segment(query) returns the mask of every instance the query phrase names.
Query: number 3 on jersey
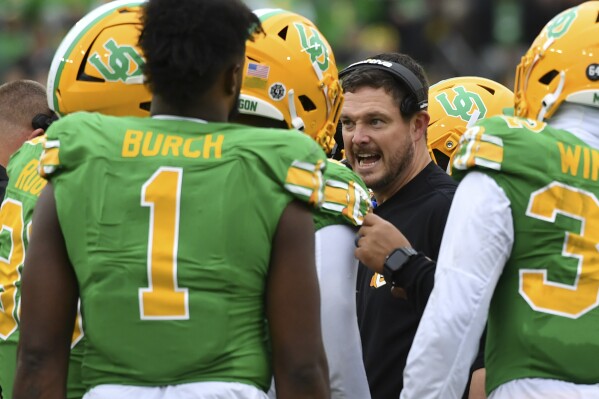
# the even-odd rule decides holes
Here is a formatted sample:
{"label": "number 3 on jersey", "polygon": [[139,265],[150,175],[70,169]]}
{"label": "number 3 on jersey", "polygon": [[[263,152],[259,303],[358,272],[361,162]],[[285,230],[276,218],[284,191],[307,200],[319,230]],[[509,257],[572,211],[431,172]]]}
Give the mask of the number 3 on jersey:
{"label": "number 3 on jersey", "polygon": [[177,280],[177,260],[182,176],[183,172],[182,168],[166,167],[161,167],[143,184],[141,192],[141,206],[150,208],[150,218],[148,240],[147,263],[147,270],[149,287],[139,289],[140,317],[145,320],[174,320],[189,319],[188,298],[188,289],[178,287]]}
{"label": "number 3 on jersey", "polygon": [[581,221],[581,230],[579,234],[566,231],[562,256],[577,259],[578,263],[575,280],[573,285],[547,281],[547,270],[520,269],[520,293],[534,310],[563,316],[575,319],[596,308],[599,304],[599,202],[594,194],[555,182],[533,193],[528,206],[527,215],[534,218],[554,223],[558,213]]}

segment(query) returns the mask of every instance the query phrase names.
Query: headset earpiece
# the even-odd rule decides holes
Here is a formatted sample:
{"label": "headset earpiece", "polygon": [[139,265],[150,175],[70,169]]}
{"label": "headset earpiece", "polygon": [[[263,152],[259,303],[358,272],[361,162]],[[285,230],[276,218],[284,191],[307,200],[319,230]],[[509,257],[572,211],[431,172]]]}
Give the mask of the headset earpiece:
{"label": "headset earpiece", "polygon": [[420,108],[412,93],[410,93],[403,99],[400,105],[400,110],[403,116],[404,115],[411,115],[419,111],[421,109]]}

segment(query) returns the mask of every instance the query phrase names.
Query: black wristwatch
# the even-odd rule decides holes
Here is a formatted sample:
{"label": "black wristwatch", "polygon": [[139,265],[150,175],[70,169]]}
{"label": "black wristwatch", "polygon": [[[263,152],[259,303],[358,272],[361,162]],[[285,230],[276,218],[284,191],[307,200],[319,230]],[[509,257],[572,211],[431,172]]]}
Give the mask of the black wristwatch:
{"label": "black wristwatch", "polygon": [[409,260],[414,256],[418,254],[417,251],[410,247],[401,247],[393,250],[387,257],[384,264],[383,269],[383,275],[386,282],[394,285],[394,277]]}

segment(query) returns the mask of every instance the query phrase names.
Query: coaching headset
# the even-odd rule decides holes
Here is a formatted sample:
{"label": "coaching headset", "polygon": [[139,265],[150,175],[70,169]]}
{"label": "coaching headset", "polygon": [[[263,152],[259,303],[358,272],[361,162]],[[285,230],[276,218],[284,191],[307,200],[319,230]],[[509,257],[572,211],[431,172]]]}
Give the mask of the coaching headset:
{"label": "coaching headset", "polygon": [[[428,104],[428,97],[426,91],[418,77],[408,68],[400,64],[395,62],[377,59],[368,59],[356,62],[350,65],[339,72],[339,79],[341,80],[351,72],[362,69],[376,69],[384,71],[390,74],[400,82],[404,84],[408,90],[408,94],[405,96],[400,105],[400,110],[403,115],[410,115],[414,113],[427,108]],[[332,152],[331,157],[336,158],[340,155],[343,148],[343,143],[341,131],[341,122],[339,122],[335,136],[336,145]]]}

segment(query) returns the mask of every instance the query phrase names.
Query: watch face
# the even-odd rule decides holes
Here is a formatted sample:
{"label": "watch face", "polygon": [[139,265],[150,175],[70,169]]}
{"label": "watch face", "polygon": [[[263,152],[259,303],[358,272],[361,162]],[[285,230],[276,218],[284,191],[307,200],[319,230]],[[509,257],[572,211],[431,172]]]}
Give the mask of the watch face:
{"label": "watch face", "polygon": [[408,259],[408,255],[401,250],[403,249],[396,249],[391,255],[388,259],[386,263],[391,270],[395,271],[399,270]]}
{"label": "watch face", "polygon": [[412,256],[418,254],[414,249],[408,247],[406,248],[399,248],[395,249],[387,259],[384,264],[384,274],[385,280],[395,284],[393,277],[395,273],[399,271],[410,258]]}
{"label": "watch face", "polygon": [[399,248],[395,249],[387,259],[384,265],[393,271],[398,270],[408,261],[410,257],[415,255],[418,253],[412,248],[407,247],[405,248]]}

